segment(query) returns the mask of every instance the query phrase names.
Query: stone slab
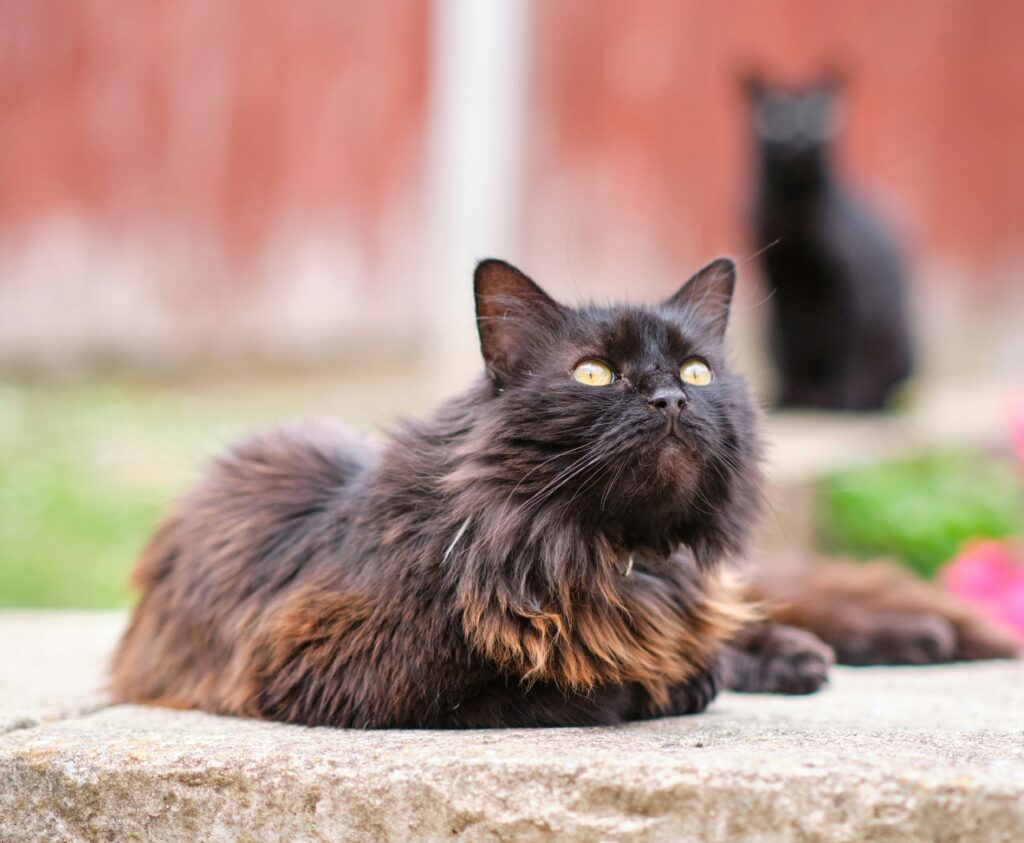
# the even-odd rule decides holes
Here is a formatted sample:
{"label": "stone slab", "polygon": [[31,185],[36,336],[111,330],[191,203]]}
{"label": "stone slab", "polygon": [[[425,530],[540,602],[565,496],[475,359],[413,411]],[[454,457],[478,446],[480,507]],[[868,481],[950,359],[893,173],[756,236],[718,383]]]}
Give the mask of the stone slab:
{"label": "stone slab", "polygon": [[[0,614],[0,634],[19,629],[20,656],[4,665],[1,710],[20,712],[21,727],[0,737],[0,841],[281,841],[448,840],[687,841],[1020,841],[1024,827],[1024,664],[1017,662],[915,668],[837,669],[829,690],[803,698],[724,694],[706,714],[605,729],[368,732],[295,727],[129,705],[101,708],[102,668],[123,616],[79,613]],[[27,687],[42,679],[38,693]]]}

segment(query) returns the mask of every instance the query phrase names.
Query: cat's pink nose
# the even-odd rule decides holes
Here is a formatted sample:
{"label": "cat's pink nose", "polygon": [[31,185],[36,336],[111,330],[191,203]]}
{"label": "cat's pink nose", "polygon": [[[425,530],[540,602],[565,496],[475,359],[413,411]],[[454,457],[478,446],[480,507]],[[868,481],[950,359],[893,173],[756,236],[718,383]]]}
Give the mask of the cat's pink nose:
{"label": "cat's pink nose", "polygon": [[686,395],[677,387],[664,387],[656,391],[649,397],[647,402],[650,407],[659,410],[669,417],[676,417],[686,405]]}

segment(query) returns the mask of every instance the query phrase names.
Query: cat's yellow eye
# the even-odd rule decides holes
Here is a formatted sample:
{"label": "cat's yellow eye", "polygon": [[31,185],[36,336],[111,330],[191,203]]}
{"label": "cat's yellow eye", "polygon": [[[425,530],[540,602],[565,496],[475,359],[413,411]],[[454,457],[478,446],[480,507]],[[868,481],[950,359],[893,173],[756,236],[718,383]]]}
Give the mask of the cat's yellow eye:
{"label": "cat's yellow eye", "polygon": [[581,383],[592,386],[605,386],[611,384],[614,379],[614,374],[608,366],[597,360],[590,359],[582,361],[576,365],[572,372],[573,379]]}
{"label": "cat's yellow eye", "polygon": [[700,360],[696,359],[691,359],[684,362],[680,368],[680,377],[683,382],[695,386],[705,386],[712,382],[713,376],[711,371],[707,364]]}

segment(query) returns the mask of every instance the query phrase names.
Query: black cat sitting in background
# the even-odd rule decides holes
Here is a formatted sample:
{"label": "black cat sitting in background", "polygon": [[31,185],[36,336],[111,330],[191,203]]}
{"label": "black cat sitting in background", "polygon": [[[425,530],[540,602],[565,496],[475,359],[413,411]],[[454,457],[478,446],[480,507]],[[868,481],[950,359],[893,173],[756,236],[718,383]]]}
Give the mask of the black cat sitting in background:
{"label": "black cat sitting in background", "polygon": [[754,77],[747,81],[757,158],[753,226],[756,243],[765,248],[761,255],[762,269],[772,293],[771,349],[780,381],[778,405],[846,410],[882,409],[894,390],[911,373],[911,351],[901,257],[884,224],[839,182],[831,161],[831,143],[838,130],[838,89],[833,81],[799,90],[768,87]]}

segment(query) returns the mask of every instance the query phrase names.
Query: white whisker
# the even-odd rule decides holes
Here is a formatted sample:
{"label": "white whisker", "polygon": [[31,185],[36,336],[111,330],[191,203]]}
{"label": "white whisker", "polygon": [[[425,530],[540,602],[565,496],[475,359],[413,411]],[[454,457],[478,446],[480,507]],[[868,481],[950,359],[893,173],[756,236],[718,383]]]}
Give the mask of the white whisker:
{"label": "white whisker", "polygon": [[472,516],[468,516],[462,523],[455,535],[452,541],[447,548],[442,559],[442,564],[446,564],[461,537],[463,536],[471,521]]}

